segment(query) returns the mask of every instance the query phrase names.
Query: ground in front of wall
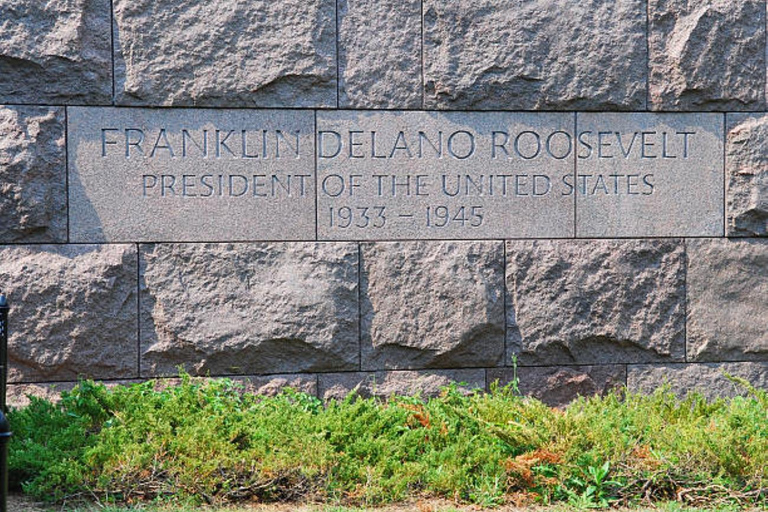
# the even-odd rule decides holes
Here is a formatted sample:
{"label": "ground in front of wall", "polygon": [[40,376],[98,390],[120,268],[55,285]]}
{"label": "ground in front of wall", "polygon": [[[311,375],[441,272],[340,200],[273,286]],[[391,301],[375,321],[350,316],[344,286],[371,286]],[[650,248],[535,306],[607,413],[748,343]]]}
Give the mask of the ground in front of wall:
{"label": "ground in front of wall", "polygon": [[[205,507],[164,507],[148,506],[131,508],[90,504],[62,504],[54,505],[38,503],[28,497],[13,493],[8,500],[8,512],[575,512],[579,509],[563,505],[526,507],[505,506],[493,508],[485,508],[475,505],[458,505],[445,500],[420,500],[412,502],[375,508],[347,507],[331,505],[304,505],[287,503],[279,504],[213,508]],[[623,512],[728,512],[764,511],[767,509],[750,509],[728,506],[721,508],[692,508],[684,507],[678,503],[669,503],[648,507],[640,507],[628,509],[607,509],[612,511]]]}

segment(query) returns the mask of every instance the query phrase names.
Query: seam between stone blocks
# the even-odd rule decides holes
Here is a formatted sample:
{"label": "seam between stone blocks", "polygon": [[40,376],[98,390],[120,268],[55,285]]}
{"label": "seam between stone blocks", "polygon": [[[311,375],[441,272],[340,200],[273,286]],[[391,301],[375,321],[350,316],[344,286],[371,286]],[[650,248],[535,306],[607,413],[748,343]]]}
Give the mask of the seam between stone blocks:
{"label": "seam between stone blocks", "polygon": [[141,361],[142,357],[141,350],[141,274],[141,247],[140,243],[135,243],[136,251],[136,260],[137,268],[136,272],[137,278],[136,287],[137,295],[136,299],[137,311],[137,373],[138,378],[141,378],[142,371],[141,370]]}
{"label": "seam between stone blocks", "polygon": [[335,0],[335,34],[336,80],[336,109],[340,108],[340,86],[341,88],[340,80],[341,76],[340,63],[340,27],[339,4],[339,0]]}
{"label": "seam between stone blocks", "polygon": [[[362,271],[362,245],[359,241],[357,244],[358,258],[358,309],[358,371],[362,371],[362,349],[363,337],[362,314],[362,278],[363,280]],[[319,376],[318,381],[319,383]]]}
{"label": "seam between stone blocks", "polygon": [[111,52],[110,52],[112,71],[111,81],[112,83],[112,106],[116,105],[116,87],[115,64],[115,28],[114,5],[114,0],[110,0],[110,30]]}
{"label": "seam between stone blocks", "polygon": [[646,112],[650,110],[650,79],[651,75],[650,62],[650,0],[646,0],[645,3],[646,24],[645,31],[646,55],[646,84],[645,107]]}
{"label": "seam between stone blocks", "polygon": [[420,0],[420,32],[421,36],[420,43],[421,76],[421,105],[423,109],[426,105],[425,78],[425,51],[424,8],[424,0]]}
{"label": "seam between stone blocks", "polygon": [[71,226],[69,192],[69,152],[68,135],[69,131],[68,124],[69,121],[68,116],[68,107],[64,106],[64,160],[65,182],[65,188],[66,220],[66,242],[68,245],[71,241]]}

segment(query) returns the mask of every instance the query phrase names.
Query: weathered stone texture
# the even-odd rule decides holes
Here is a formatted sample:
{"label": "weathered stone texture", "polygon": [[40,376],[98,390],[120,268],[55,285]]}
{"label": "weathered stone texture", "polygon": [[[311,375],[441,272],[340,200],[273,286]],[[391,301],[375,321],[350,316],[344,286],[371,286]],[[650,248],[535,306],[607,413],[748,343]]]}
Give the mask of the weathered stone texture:
{"label": "weathered stone texture", "polygon": [[429,108],[463,109],[607,109],[639,110],[646,107],[646,3],[642,0],[588,0],[576,2],[565,0],[547,0],[516,2],[501,2],[494,0],[452,1],[424,0],[424,17],[425,106]]}
{"label": "weathered stone texture", "polygon": [[748,110],[763,109],[765,105],[766,50],[765,45],[765,2],[761,0],[649,0],[649,100],[651,108],[657,110]]}
{"label": "weathered stone texture", "polygon": [[507,241],[507,337],[510,362],[516,356],[520,365],[567,364],[597,364],[625,362],[681,361],[684,357],[684,321],[685,273],[683,243],[675,240],[592,240],[564,241]]}
{"label": "weathered stone texture", "polygon": [[755,360],[768,361],[768,315],[766,311],[768,304],[768,240],[701,239],[687,241],[688,261],[688,304],[687,343],[688,359],[694,361],[734,361]]}
{"label": "weathered stone texture", "polygon": [[362,370],[495,366],[503,360],[504,328],[503,265],[503,245],[499,242],[410,242],[392,243],[362,243],[361,309],[362,313]]}
{"label": "weathered stone texture", "polygon": [[339,12],[339,80],[340,106],[358,108],[418,108],[422,106],[421,73],[422,64],[421,53],[421,0],[340,0],[338,4]]}
{"label": "weathered stone texture", "polygon": [[336,82],[335,5],[333,0],[287,0],[278,2],[263,0],[244,2],[237,0],[221,0],[214,3],[197,0],[178,0],[163,2],[151,0],[114,0],[115,31],[115,75],[117,103],[124,105],[227,106],[272,106],[281,107],[336,106]]}
{"label": "weathered stone texture", "polygon": [[757,388],[768,389],[768,363],[744,362],[740,363],[702,364],[698,363],[688,364],[649,365],[630,365],[628,369],[628,389],[633,392],[651,393],[656,389],[664,385],[669,385],[670,389],[679,396],[683,396],[691,392],[698,392],[710,399],[750,394],[746,388],[728,379],[726,375],[732,376],[744,379]]}
{"label": "weathered stone texture", "polygon": [[67,242],[66,180],[64,110],[60,108],[26,107],[12,107],[0,106],[0,243],[33,242]]}
{"label": "weathered stone texture", "polygon": [[75,380],[81,376],[111,379],[137,377],[138,368],[137,337],[137,253],[134,245],[38,245],[34,246],[0,246],[0,280],[12,306],[9,318],[9,381],[14,382],[39,382],[61,380]]}
{"label": "weathered stone texture", "polygon": [[513,381],[516,375],[519,380],[519,390],[524,395],[531,396],[551,406],[564,406],[579,397],[589,397],[595,395],[605,395],[614,389],[624,386],[626,382],[626,367],[622,365],[601,365],[599,366],[565,366],[543,367],[497,368],[488,370],[488,379],[489,385],[497,380],[500,385],[506,385]]}
{"label": "weathered stone texture", "polygon": [[485,389],[485,369],[463,369],[457,370],[386,371],[320,374],[318,387],[319,397],[325,400],[335,399],[339,400],[344,398],[353,391],[360,396],[386,398],[393,395],[419,395],[424,397],[435,396],[439,394],[441,389],[453,383],[460,385],[459,389],[466,393],[479,389]]}
{"label": "weathered stone texture", "polygon": [[112,72],[109,0],[0,0],[0,102],[14,103],[77,104],[110,104],[112,93]]}
{"label": "weathered stone texture", "polygon": [[735,114],[727,116],[728,128],[726,141],[727,219],[727,228],[728,236],[768,236],[768,115]]}
{"label": "weathered stone texture", "polygon": [[175,374],[178,364],[197,374],[245,374],[358,369],[359,356],[358,249],[353,243],[260,243],[256,244],[173,244],[141,245],[141,319],[142,373],[146,376]]}

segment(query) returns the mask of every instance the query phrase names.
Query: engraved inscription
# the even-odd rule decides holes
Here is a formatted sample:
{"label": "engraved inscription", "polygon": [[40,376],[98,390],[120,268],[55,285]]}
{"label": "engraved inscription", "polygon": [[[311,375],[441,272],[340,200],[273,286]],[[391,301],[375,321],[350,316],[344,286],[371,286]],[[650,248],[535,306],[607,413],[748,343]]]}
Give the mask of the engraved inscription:
{"label": "engraved inscription", "polygon": [[577,171],[576,178],[577,236],[590,237],[658,236],[720,236],[723,228],[723,116],[718,114],[580,113],[577,117]]}
{"label": "engraved inscription", "polygon": [[127,241],[306,240],[315,238],[314,117],[311,112],[278,110],[270,111],[162,109],[70,108],[69,138],[71,227],[73,240],[78,242]]}
{"label": "engraved inscription", "polygon": [[411,112],[390,113],[326,112],[318,114],[318,232],[323,239],[479,238],[573,235],[575,138],[573,114],[438,113]]}
{"label": "engraved inscription", "polygon": [[723,228],[723,114],[441,112],[136,109],[73,107],[69,109],[70,217],[73,242],[132,241],[473,239],[645,236],[720,236]]}

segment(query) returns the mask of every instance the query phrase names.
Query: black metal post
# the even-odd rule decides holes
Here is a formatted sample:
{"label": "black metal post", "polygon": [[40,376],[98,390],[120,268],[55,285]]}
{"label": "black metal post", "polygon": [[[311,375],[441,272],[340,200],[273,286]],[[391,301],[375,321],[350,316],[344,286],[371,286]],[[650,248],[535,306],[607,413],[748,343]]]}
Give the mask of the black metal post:
{"label": "black metal post", "polygon": [[7,360],[8,332],[8,318],[9,306],[5,295],[0,290],[0,512],[7,512],[8,480],[8,443],[12,434],[9,424],[5,415],[7,411],[6,406]]}

